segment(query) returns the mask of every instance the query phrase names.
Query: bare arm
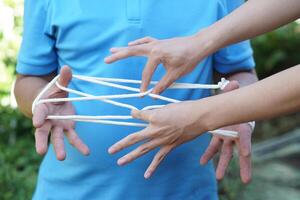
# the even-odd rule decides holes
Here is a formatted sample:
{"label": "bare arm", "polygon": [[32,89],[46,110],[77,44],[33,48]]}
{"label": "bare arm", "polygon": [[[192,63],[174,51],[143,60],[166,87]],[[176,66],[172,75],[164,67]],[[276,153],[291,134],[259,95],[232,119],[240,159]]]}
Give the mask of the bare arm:
{"label": "bare arm", "polygon": [[[47,116],[52,114],[61,115],[72,115],[76,113],[71,103],[51,104],[52,103],[38,104],[36,107],[33,114],[31,110],[32,104],[37,95],[42,89],[57,74],[53,73],[45,76],[30,76],[18,75],[14,91],[20,110],[27,116],[32,118],[33,124],[36,128],[35,132],[36,150],[40,155],[46,154],[48,147],[48,141],[50,137],[58,160],[65,160],[66,154],[64,147],[64,133],[71,144],[79,150],[82,154],[87,155],[89,154],[89,149],[79,138],[74,129],[74,123],[71,121],[64,121],[64,122],[53,120],[48,120]],[[72,78],[71,69],[68,67],[63,67],[60,73],[59,81],[63,86],[67,86]],[[68,94],[54,86],[45,94],[44,98],[59,97],[64,97]]]}
{"label": "bare arm", "polygon": [[56,74],[57,73],[53,73],[45,76],[35,76],[17,75],[17,78],[14,90],[15,95],[18,105],[18,106],[22,113],[23,113],[28,117],[32,117],[32,110],[31,112],[32,102],[33,102],[35,98],[44,86],[52,79],[53,79]]}
{"label": "bare arm", "polygon": [[[195,106],[203,113],[198,116],[206,128],[212,130],[227,125],[239,123],[248,121],[266,119],[289,113],[300,111],[300,81],[299,77],[300,71],[300,65],[299,65],[274,75],[249,86],[231,92],[208,98],[195,102]],[[219,112],[210,112],[213,110],[217,110]],[[199,116],[203,114],[203,116]]]}
{"label": "bare arm", "polygon": [[[258,36],[295,20],[300,17],[300,5],[299,0],[249,0],[240,7],[227,16],[222,19],[216,23],[212,25],[203,32],[199,32],[198,36],[200,41],[202,41],[201,37],[208,38],[210,46],[210,53],[217,51],[217,50],[230,44],[238,42]],[[210,36],[203,36],[208,35]]]}
{"label": "bare arm", "polygon": [[[118,162],[121,165],[128,163],[142,155],[140,152],[149,145],[151,148],[147,148],[147,152],[153,147],[157,145],[161,147],[145,174],[146,179],[151,175],[165,156],[174,148],[179,145],[195,138],[207,131],[214,130],[229,125],[260,119],[270,118],[279,115],[300,110],[300,81],[299,77],[300,71],[300,65],[263,80],[242,88],[218,95],[195,101],[187,101],[174,104],[170,104],[162,108],[158,109],[143,111],[133,110],[132,114],[134,118],[140,119],[149,122],[149,126],[145,129],[139,132],[134,133],[128,136],[114,145],[109,150],[110,153],[115,153],[125,148],[141,141],[149,139],[150,143],[143,143],[145,145],[139,148],[121,158]],[[240,149],[239,153],[243,158],[243,162],[240,157],[242,181],[248,183],[251,176],[251,165],[250,161],[251,152],[249,146],[251,139],[243,131],[237,139],[241,147],[246,147],[244,150]],[[223,159],[219,163],[221,173],[217,175],[219,178],[223,176],[224,171],[232,154],[232,149],[228,146],[226,149],[222,148]],[[212,156],[207,154],[205,158],[200,159],[202,164]],[[152,138],[157,139],[155,145],[150,142]],[[212,147],[219,147],[218,143],[214,143]],[[230,145],[227,141],[223,145]],[[174,113],[180,113],[180,115],[174,115]],[[170,144],[170,138],[173,143]]]}
{"label": "bare arm", "polygon": [[192,36],[159,40],[149,37],[142,38],[128,43],[128,47],[117,47],[110,50],[112,54],[105,58],[105,63],[112,63],[125,58],[133,56],[143,56],[148,57],[148,61],[144,69],[142,78],[141,91],[146,91],[152,76],[160,63],[162,63],[166,70],[166,74],[153,89],[153,93],[159,94],[172,84],[177,79],[191,72],[199,62],[219,49],[228,45],[234,43],[257,36],[294,20],[300,17],[300,7],[299,0],[250,0],[230,14],[209,27]]}
{"label": "bare arm", "polygon": [[[248,123],[242,123],[220,128],[224,129],[238,132],[241,136],[237,138],[225,137],[218,135],[213,135],[209,145],[204,153],[201,157],[200,162],[203,166],[205,164],[219,153],[218,159],[218,163],[216,169],[216,178],[219,180],[223,179],[231,159],[233,158],[233,150],[236,145],[236,149],[237,147],[240,169],[240,176],[243,183],[249,183],[251,179],[252,174],[251,153],[251,141],[253,129],[249,125]],[[225,77],[229,80],[232,81],[221,91],[222,93],[231,91],[254,83],[258,81],[255,70],[250,70],[248,71],[243,71],[227,75],[220,74],[221,77]],[[221,79],[216,77],[219,81]],[[217,110],[212,112],[218,112]]]}

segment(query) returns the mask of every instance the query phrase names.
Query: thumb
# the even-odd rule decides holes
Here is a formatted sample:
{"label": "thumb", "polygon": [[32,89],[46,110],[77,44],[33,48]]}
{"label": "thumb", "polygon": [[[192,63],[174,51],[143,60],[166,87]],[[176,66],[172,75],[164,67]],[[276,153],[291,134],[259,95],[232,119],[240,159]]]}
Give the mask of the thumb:
{"label": "thumb", "polygon": [[67,87],[72,78],[72,72],[70,67],[68,66],[63,66],[60,72],[60,76],[58,82],[61,86]]}
{"label": "thumb", "polygon": [[38,105],[37,105],[34,111],[32,119],[33,126],[36,128],[40,128],[44,123],[46,119],[46,118],[48,115],[48,107],[44,104],[40,104]]}
{"label": "thumb", "polygon": [[150,110],[135,110],[135,109],[131,111],[131,115],[133,118],[142,120],[148,122],[150,121],[150,117],[152,112],[154,111]]}
{"label": "thumb", "polygon": [[154,94],[160,94],[175,82],[179,77],[179,75],[173,72],[167,72],[167,74],[157,83],[152,92]]}
{"label": "thumb", "polygon": [[224,88],[223,92],[227,92],[237,89],[239,89],[239,82],[235,80],[232,81],[231,80],[225,88]]}

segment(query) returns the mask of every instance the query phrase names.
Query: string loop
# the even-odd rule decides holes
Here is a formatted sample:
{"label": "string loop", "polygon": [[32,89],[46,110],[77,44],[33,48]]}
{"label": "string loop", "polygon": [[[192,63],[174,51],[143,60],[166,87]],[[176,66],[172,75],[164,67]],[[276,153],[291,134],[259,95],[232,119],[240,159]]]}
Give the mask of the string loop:
{"label": "string loop", "polygon": [[[127,94],[107,95],[96,96],[69,88],[60,85],[58,81],[60,75],[57,75],[50,83],[46,85],[33,102],[32,107],[32,113],[34,113],[36,106],[40,104],[46,103],[69,102],[76,101],[97,100],[120,107],[130,109],[139,109],[134,106],[126,103],[121,103],[115,100],[117,99],[134,98],[139,97],[150,96],[150,97],[162,100],[168,103],[178,103],[182,101],[175,99],[163,96],[163,95],[152,94],[153,87],[145,92],[141,93],[139,88],[132,87],[124,85],[121,83],[141,84],[140,80],[125,79],[111,78],[93,77],[78,75],[72,75],[72,78],[75,79],[105,86],[120,89],[134,93]],[[49,115],[46,119],[53,120],[71,120],[81,122],[88,122],[106,124],[113,125],[132,126],[141,127],[145,127],[148,125],[145,123],[138,123],[123,121],[119,120],[127,120],[134,119],[129,115],[110,115],[94,116],[72,115],[65,115],[61,116],[55,115]],[[168,89],[219,89],[223,90],[227,85],[230,82],[224,78],[217,84],[203,84],[181,83],[175,83],[171,85]],[[54,85],[60,89],[70,94],[74,94],[79,97],[52,98],[48,99],[43,99],[43,97],[50,88],[54,86]],[[210,131],[210,133],[215,134],[232,137],[238,137],[238,133],[234,131],[224,130],[219,129],[219,130]],[[166,105],[151,105],[143,108],[140,110],[147,110],[160,108]],[[151,81],[149,85],[154,85],[158,83],[157,81]]]}

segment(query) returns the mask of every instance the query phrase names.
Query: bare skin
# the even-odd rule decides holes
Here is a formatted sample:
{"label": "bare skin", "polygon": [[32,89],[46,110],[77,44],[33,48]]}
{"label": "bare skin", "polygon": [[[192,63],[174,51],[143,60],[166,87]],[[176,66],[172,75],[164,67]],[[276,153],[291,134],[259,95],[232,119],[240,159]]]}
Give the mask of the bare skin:
{"label": "bare skin", "polygon": [[[144,70],[141,88],[142,91],[145,91],[158,64],[163,63],[167,72],[163,79],[155,86],[154,93],[160,93],[180,77],[192,71],[198,62],[208,55],[227,45],[257,36],[287,23],[296,19],[300,16],[300,5],[298,0],[267,0],[263,1],[255,0],[250,0],[226,17],[204,30],[193,36],[163,40],[159,40],[149,37],[143,38],[129,43],[127,47],[120,47],[110,49],[112,54],[105,59],[106,63],[111,63],[121,59],[133,56],[144,56],[148,57],[148,62]],[[228,125],[237,123],[270,117],[299,110],[299,83],[295,80],[289,80],[288,77],[298,79],[293,73],[298,72],[299,66],[284,72],[271,78],[244,89],[230,92],[231,95],[224,94],[210,98],[212,103],[208,103],[208,101],[199,101],[199,106],[199,110],[195,111],[194,106],[198,105],[194,102],[189,102],[173,105],[154,111],[134,111],[133,116],[142,120],[157,122],[157,129],[168,126],[170,131],[173,127],[177,127],[177,131],[181,133],[187,126],[189,132],[212,130]],[[217,151],[217,147],[220,146],[220,139],[214,137],[209,147],[201,160],[202,164],[206,163]],[[181,119],[179,116],[171,116],[175,112],[186,113],[190,118]],[[223,115],[209,115],[209,110],[224,110]],[[130,143],[125,141],[121,143],[121,149],[131,145]],[[231,155],[231,150],[224,150],[225,155]],[[154,134],[155,130],[146,132],[149,136]],[[220,178],[223,174],[219,173],[217,168],[217,177]],[[243,176],[241,171],[242,181],[249,182]],[[272,97],[275,99],[261,98],[261,95],[268,97]],[[248,155],[247,151],[244,152],[240,151],[241,155]],[[154,171],[160,161],[159,159],[154,166]],[[281,82],[289,86],[282,88]],[[247,112],[240,113],[244,108]],[[156,139],[163,137],[158,134]],[[229,106],[233,99],[235,103]],[[217,109],[214,108],[214,104],[217,104]],[[258,89],[255,93],[253,88]],[[203,107],[204,104],[211,106]],[[221,97],[228,97],[222,100]],[[272,85],[272,81],[277,83]],[[172,133],[176,135],[176,130]],[[247,138],[242,140],[247,142]],[[191,122],[185,122],[187,119]],[[190,124],[199,124],[194,126]],[[222,142],[226,144],[231,142]],[[239,97],[244,94],[243,98]],[[254,110],[257,112],[249,112]],[[164,155],[168,153],[166,150]],[[205,121],[203,116],[206,116]],[[241,137],[244,137],[242,132]],[[114,150],[109,152],[114,153]]]}
{"label": "bare skin", "polygon": [[[35,136],[36,148],[37,154],[43,155],[47,152],[48,146],[48,140],[49,136],[52,143],[58,160],[65,160],[66,154],[64,147],[64,135],[68,138],[69,142],[83,154],[88,156],[89,152],[89,149],[80,139],[74,129],[74,122],[70,121],[47,120],[46,117],[53,114],[58,115],[62,115],[75,114],[73,106],[70,102],[56,104],[50,103],[37,105],[33,114],[31,112],[32,102],[41,90],[56,74],[53,74],[41,77],[35,76],[26,76],[18,75],[14,91],[20,110],[29,117],[32,117],[33,124],[36,129],[34,134]],[[66,86],[69,84],[72,76],[70,68],[65,66],[61,69],[59,81],[61,85]],[[63,97],[67,96],[67,93],[54,86],[53,86],[44,98],[48,98]]]}
{"label": "bare skin", "polygon": [[[160,146],[160,151],[157,153],[145,174],[146,178],[150,177],[163,159],[172,149],[181,144],[197,137],[203,132],[223,127],[230,124],[234,124],[254,120],[266,119],[285,114],[300,111],[300,80],[298,76],[300,72],[300,66],[296,66],[246,87],[196,101],[190,101],[174,104],[170,104],[160,109],[145,111],[140,111],[136,110],[132,111],[132,116],[150,123],[148,127],[141,131],[130,135],[114,145],[109,150],[110,153],[115,153],[131,145],[140,141],[145,141],[147,142],[122,158],[119,164],[124,164],[130,162],[156,146]],[[245,178],[250,171],[242,166],[247,166],[247,159],[251,154],[251,132],[244,130],[240,130],[240,138],[229,142],[228,138],[224,138],[221,153],[221,157],[217,169],[217,178],[222,177],[232,154],[231,142],[235,142],[238,148],[240,155],[241,175],[243,182],[248,182]],[[205,163],[215,155],[221,145],[222,137],[214,136],[210,145],[201,159],[201,164]],[[235,130],[247,128],[239,126]],[[181,113],[181,115],[174,115],[174,113]],[[266,97],[261,99],[262,94]],[[216,110],[219,112],[211,112]],[[242,159],[241,156],[246,156]]]}
{"label": "bare skin", "polygon": [[[142,141],[145,143],[118,160],[118,165],[124,165],[129,163],[155,148],[159,147],[160,151],[156,154],[144,175],[145,178],[149,178],[155,171],[159,165],[169,152],[180,145],[194,139],[203,133],[200,128],[196,129],[197,122],[192,121],[194,115],[187,110],[183,110],[180,108],[188,106],[189,109],[193,109],[193,103],[183,102],[185,103],[174,104],[170,104],[165,107],[161,113],[161,109],[142,112],[133,110],[131,115],[135,118],[144,120],[148,122],[149,126],[142,131],[131,134],[112,146],[109,150],[109,153],[114,154],[132,145]],[[238,131],[242,136],[236,139],[214,135],[209,146],[203,155],[201,160],[201,164],[205,164],[220,151],[220,159],[216,171],[216,176],[220,181],[225,175],[226,170],[233,155],[233,151],[234,145],[237,145],[239,153],[241,179],[245,184],[251,181],[251,137],[252,131],[248,124],[241,124],[227,127],[223,129]],[[227,91],[237,89],[239,86],[236,81],[232,81],[226,88]],[[168,109],[175,110],[171,108],[177,107],[176,112],[180,112],[182,114],[174,116]],[[169,123],[171,121],[183,122],[177,125]]]}

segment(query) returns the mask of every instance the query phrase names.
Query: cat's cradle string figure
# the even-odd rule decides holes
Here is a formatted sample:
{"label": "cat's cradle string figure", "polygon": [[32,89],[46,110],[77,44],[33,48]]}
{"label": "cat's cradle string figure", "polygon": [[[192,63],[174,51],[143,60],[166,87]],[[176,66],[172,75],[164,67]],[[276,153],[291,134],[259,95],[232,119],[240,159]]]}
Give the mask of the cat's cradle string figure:
{"label": "cat's cradle string figure", "polygon": [[[141,93],[139,88],[123,85],[121,84],[141,84],[140,80],[125,79],[111,78],[93,77],[78,75],[73,75],[72,78],[100,85],[124,90],[132,93],[121,94],[105,95],[97,96],[72,89],[60,85],[58,81],[60,75],[58,75],[41,91],[32,104],[32,112],[34,113],[35,108],[38,104],[47,103],[69,102],[76,101],[98,100],[116,106],[126,108],[130,110],[139,108],[136,107],[127,103],[122,103],[115,100],[120,99],[124,99],[141,97],[146,96],[162,100],[168,103],[178,103],[182,101],[175,99],[151,93],[152,88],[145,92]],[[75,115],[49,115],[46,119],[53,120],[70,120],[84,122],[88,122],[106,124],[128,126],[145,127],[149,124],[143,123],[131,122],[127,120],[133,119],[131,115],[103,115],[97,116]],[[227,85],[230,82],[224,78],[217,84],[202,84],[180,83],[175,83],[167,89],[218,89],[223,90]],[[55,85],[63,91],[76,95],[76,97],[54,98],[44,99],[43,97],[50,88]],[[221,129],[209,131],[210,133],[225,136],[234,137],[238,137],[238,132]],[[165,106],[165,105],[151,105],[139,109],[143,110],[156,109]],[[149,84],[153,85],[158,82],[153,81]],[[253,122],[248,122],[251,127]]]}

